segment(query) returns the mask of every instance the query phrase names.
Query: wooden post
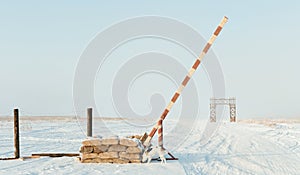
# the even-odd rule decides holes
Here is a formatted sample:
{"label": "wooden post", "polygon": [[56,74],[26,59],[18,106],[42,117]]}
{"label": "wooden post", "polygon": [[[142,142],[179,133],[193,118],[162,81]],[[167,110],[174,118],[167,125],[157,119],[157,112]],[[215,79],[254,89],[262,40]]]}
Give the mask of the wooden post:
{"label": "wooden post", "polygon": [[88,137],[92,137],[92,108],[88,108],[87,111],[87,135]]}
{"label": "wooden post", "polygon": [[20,142],[19,137],[19,111],[18,109],[14,109],[14,142],[15,150],[14,155],[15,153],[15,158],[20,158],[20,145],[19,140]]}

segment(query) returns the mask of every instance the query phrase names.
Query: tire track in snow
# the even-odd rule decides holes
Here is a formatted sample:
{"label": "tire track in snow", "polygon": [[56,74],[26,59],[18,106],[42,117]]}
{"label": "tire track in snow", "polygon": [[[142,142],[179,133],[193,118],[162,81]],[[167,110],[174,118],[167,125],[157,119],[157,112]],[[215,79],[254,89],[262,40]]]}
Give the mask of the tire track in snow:
{"label": "tire track in snow", "polygon": [[297,165],[299,164],[299,155],[295,154],[292,149],[288,149],[275,142],[271,139],[266,137],[266,133],[256,127],[265,127],[263,126],[253,126],[245,124],[240,124],[224,123],[218,131],[205,145],[201,145],[198,140],[199,136],[193,136],[188,141],[180,150],[180,162],[183,166],[188,174],[296,174],[300,171]]}

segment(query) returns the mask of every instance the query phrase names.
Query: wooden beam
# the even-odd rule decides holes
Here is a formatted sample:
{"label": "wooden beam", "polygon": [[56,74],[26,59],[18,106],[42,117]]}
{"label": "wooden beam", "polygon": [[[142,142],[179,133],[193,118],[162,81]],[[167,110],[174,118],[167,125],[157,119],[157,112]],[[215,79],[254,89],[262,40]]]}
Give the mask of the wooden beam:
{"label": "wooden beam", "polygon": [[41,157],[39,156],[26,156],[19,158],[23,161],[30,159],[36,159]]}
{"label": "wooden beam", "polygon": [[19,158],[17,158],[0,158],[0,160],[15,160]]}
{"label": "wooden beam", "polygon": [[36,153],[31,155],[33,156],[48,157],[76,157],[81,155],[77,153]]}

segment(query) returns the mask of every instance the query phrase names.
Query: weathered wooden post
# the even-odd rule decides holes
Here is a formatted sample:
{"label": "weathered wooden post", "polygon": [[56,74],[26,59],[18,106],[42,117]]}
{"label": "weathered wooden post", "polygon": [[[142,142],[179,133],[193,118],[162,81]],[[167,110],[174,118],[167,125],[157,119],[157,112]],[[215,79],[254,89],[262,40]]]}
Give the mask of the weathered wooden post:
{"label": "weathered wooden post", "polygon": [[92,137],[92,108],[88,108],[87,111],[87,135],[88,137]]}
{"label": "weathered wooden post", "polygon": [[15,153],[15,158],[20,158],[20,145],[19,140],[20,142],[19,137],[19,111],[18,109],[14,109],[14,142],[15,150],[14,155]]}

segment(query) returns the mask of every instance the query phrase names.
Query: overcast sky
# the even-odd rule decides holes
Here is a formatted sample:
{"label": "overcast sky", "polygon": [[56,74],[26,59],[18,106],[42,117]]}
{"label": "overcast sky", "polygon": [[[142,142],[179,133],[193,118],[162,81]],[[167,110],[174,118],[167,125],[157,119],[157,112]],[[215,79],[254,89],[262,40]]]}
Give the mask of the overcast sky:
{"label": "overcast sky", "polygon": [[[300,1],[250,1],[246,2],[238,1],[201,1],[197,0],[185,2],[167,1],[115,1],[97,2],[53,1],[44,2],[38,1],[9,1],[0,3],[0,115],[11,114],[12,108],[19,107],[26,115],[72,115],[74,110],[72,92],[74,76],[79,57],[91,40],[100,32],[112,25],[125,19],[139,16],[150,15],[169,17],[180,21],[190,26],[196,30],[207,40],[225,14],[230,20],[212,48],[221,63],[226,83],[226,95],[237,97],[238,116],[242,118],[251,117],[300,117],[300,92],[299,70],[300,60],[299,54],[300,48]],[[208,94],[200,105],[204,109],[201,115],[208,115],[208,99],[212,94]],[[100,103],[106,104],[100,99],[96,99]],[[196,76],[201,76],[201,69]],[[198,46],[200,54],[202,46]],[[108,111],[106,115],[113,115]],[[192,65],[191,61],[187,66]]]}

